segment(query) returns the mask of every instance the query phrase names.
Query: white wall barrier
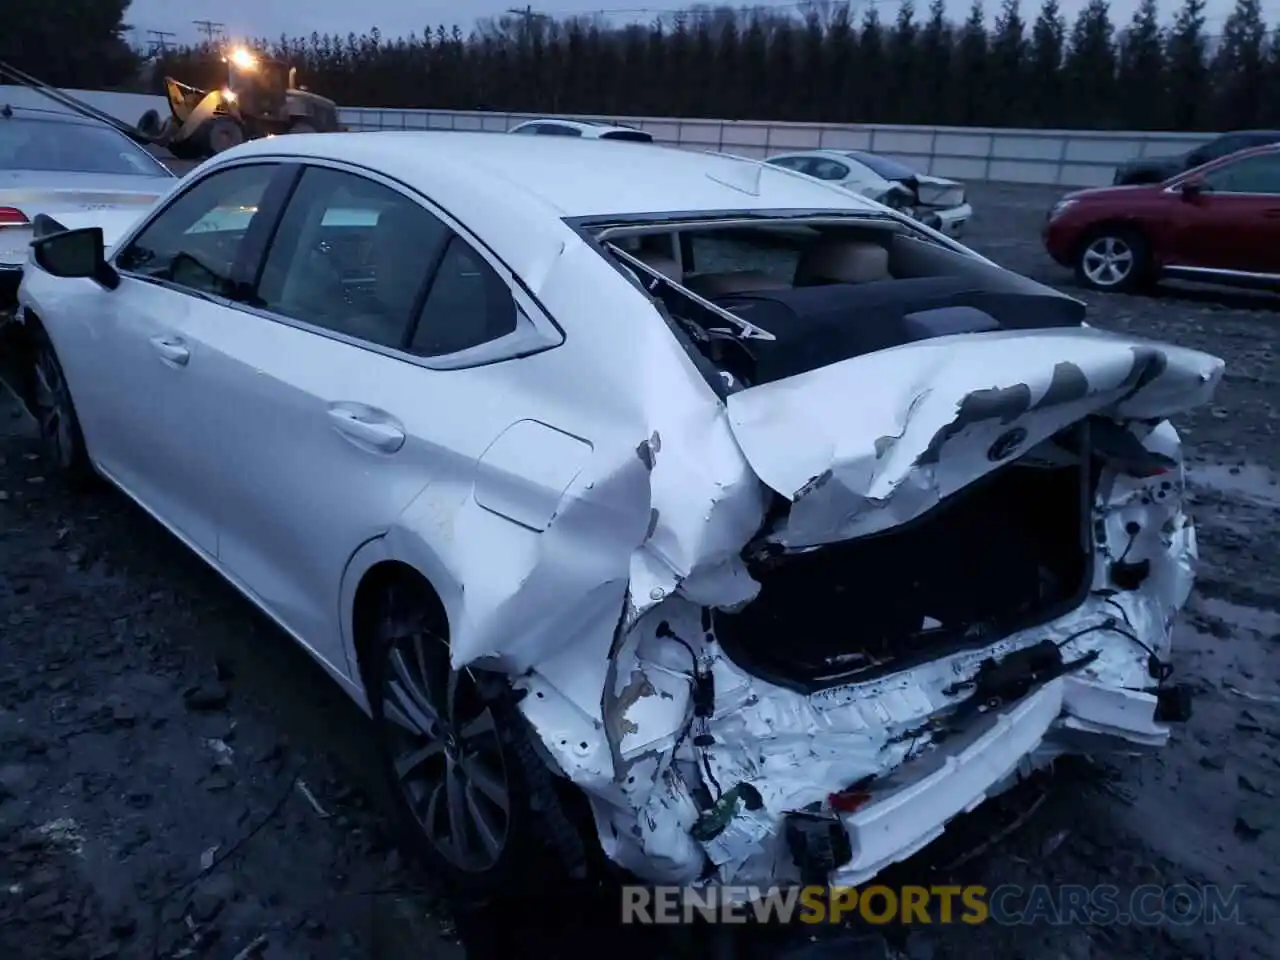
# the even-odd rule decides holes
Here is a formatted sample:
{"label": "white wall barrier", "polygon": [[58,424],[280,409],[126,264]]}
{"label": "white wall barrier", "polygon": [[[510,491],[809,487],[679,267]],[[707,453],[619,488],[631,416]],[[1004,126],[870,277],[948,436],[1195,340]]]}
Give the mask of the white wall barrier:
{"label": "white wall barrier", "polygon": [[[1116,164],[1133,157],[1179,154],[1206,140],[1209,134],[1194,134],[873,125],[849,125],[657,118],[589,117],[645,129],[661,144],[696,150],[717,150],[756,158],[790,150],[820,148],[869,150],[901,160],[927,173],[962,180],[1048,184],[1068,187],[1110,184]],[[458,130],[502,132],[533,115],[457,111],[341,108],[341,119],[353,130]],[[127,122],[134,123],[148,109],[168,110],[162,97],[95,91],[67,91],[73,95]],[[0,104],[50,108],[49,100],[26,88],[0,86]]]}

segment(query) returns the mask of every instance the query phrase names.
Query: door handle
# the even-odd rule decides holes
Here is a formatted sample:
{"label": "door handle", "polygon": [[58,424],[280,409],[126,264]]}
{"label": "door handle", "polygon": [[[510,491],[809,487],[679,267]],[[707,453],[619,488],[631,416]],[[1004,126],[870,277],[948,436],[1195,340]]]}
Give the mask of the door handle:
{"label": "door handle", "polygon": [[150,339],[151,343],[163,360],[176,366],[185,366],[190,358],[190,351],[181,338],[170,336],[157,336]]}
{"label": "door handle", "polygon": [[364,405],[339,403],[329,407],[328,415],[337,431],[360,445],[370,447],[381,452],[394,453],[404,445],[406,438],[403,428],[387,415]]}

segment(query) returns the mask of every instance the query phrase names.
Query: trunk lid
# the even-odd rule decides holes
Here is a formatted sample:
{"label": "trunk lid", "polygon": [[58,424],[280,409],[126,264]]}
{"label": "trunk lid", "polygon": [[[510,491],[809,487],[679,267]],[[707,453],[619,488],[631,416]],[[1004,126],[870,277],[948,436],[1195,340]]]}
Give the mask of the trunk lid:
{"label": "trunk lid", "polygon": [[851,359],[731,395],[727,401],[729,425],[745,457],[762,482],[792,502],[788,512],[765,533],[766,541],[788,549],[803,549],[874,534],[908,522],[1073,423],[1093,414],[1129,419],[1164,418],[1208,401],[1222,375],[1223,361],[1208,354],[1163,343],[1133,339],[1089,328],[960,334],[918,342]]}
{"label": "trunk lid", "polygon": [[[132,223],[173,188],[180,181],[165,177],[119,176],[97,174],[53,173],[35,171],[12,174],[0,178],[0,208],[16,208],[32,221],[38,213],[51,216],[70,227],[102,224],[119,232],[127,220]],[[32,233],[29,225],[0,226],[0,266],[19,266],[25,262]]]}

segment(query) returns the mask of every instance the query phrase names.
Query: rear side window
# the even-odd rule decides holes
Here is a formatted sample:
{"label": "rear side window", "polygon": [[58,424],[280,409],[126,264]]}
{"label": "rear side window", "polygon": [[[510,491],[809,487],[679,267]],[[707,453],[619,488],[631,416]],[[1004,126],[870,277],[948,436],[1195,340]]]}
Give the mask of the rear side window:
{"label": "rear side window", "polygon": [[443,356],[475,347],[515,332],[517,325],[517,309],[509,286],[480,255],[456,234],[450,241],[433,279],[411,340],[409,351],[423,357]]}
{"label": "rear side window", "polygon": [[451,235],[448,226],[407,196],[386,186],[348,172],[313,167],[305,172],[279,224],[259,280],[257,307],[385,347],[400,348],[406,340],[420,292],[425,286],[432,264]]}
{"label": "rear side window", "polygon": [[605,132],[600,139],[618,140],[625,141],[651,143],[653,139],[652,135],[643,131],[621,130]]}
{"label": "rear side window", "polygon": [[583,134],[579,129],[557,124],[541,124],[536,131],[540,135],[579,137]]}
{"label": "rear side window", "polygon": [[848,167],[835,161],[824,158],[814,160],[808,172],[815,177],[825,180],[836,181],[849,177],[850,171]]}

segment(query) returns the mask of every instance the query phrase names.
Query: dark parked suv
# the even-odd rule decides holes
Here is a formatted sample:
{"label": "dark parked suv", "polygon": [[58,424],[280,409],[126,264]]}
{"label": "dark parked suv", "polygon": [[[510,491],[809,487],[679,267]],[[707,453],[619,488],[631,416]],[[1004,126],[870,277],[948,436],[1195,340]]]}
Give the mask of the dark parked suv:
{"label": "dark parked suv", "polygon": [[1241,150],[1280,142],[1280,131],[1270,130],[1253,130],[1249,131],[1237,131],[1221,135],[1183,154],[1164,157],[1142,157],[1125,162],[1117,167],[1113,181],[1114,185],[1152,184],[1161,183],[1181,173]]}

